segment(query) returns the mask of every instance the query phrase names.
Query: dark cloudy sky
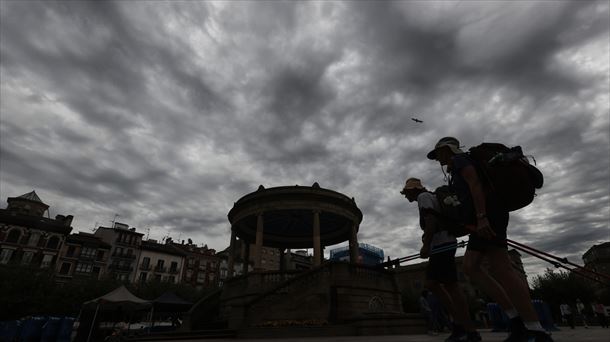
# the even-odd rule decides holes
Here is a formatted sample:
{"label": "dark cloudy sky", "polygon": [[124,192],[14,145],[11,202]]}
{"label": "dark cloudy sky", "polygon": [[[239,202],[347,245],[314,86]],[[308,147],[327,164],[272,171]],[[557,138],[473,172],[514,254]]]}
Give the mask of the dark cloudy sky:
{"label": "dark cloudy sky", "polygon": [[[473,2],[376,2],[188,1],[66,2],[2,1],[0,23],[1,109],[0,128],[0,199],[35,191],[50,206],[51,214],[73,214],[75,230],[89,231],[96,225],[109,225],[116,212],[122,221],[160,240],[165,234],[222,249],[229,241],[228,212],[237,199],[259,187],[318,184],[355,198],[364,215],[358,239],[382,248],[393,258],[419,252],[420,235],[416,208],[398,194],[407,176],[418,176],[432,189],[445,181],[439,165],[424,156],[441,136],[457,136],[466,148],[487,140],[522,146],[527,154],[534,155],[547,182],[532,205],[512,214],[508,237],[579,262],[581,254],[593,244],[610,240],[609,1]],[[528,257],[526,270],[537,273],[547,265]],[[410,120],[411,116],[424,120],[421,125]]]}

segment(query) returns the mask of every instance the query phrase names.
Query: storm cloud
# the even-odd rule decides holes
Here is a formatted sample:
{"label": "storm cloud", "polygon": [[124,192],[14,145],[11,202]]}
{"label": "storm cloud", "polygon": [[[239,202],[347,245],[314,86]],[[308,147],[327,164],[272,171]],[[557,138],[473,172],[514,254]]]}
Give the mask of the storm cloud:
{"label": "storm cloud", "polygon": [[[169,236],[223,249],[229,244],[229,225],[226,215],[236,200],[259,187],[318,184],[355,198],[364,215],[358,239],[384,249],[387,255],[398,257],[418,252],[420,240],[416,208],[398,194],[406,177],[416,176],[432,189],[445,182],[440,166],[424,157],[441,136],[456,136],[466,148],[487,141],[522,146],[545,175],[545,184],[532,205],[512,214],[508,237],[579,262],[582,253],[594,244],[610,240],[610,128],[609,7],[607,1],[453,2],[369,1],[345,2],[268,1],[246,2],[33,2],[1,1],[0,10],[0,197],[4,199],[35,190],[54,214],[73,214],[75,230],[88,231],[96,225],[109,225],[114,216],[157,239]],[[549,265],[527,257],[525,266],[530,273],[540,272]]]}

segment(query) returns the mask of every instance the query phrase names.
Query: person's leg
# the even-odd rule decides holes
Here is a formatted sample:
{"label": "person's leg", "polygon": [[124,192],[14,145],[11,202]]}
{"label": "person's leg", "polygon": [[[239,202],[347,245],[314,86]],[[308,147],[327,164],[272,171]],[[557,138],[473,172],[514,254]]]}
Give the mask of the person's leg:
{"label": "person's leg", "polygon": [[513,267],[506,249],[500,248],[487,250],[487,255],[494,278],[501,284],[512,303],[525,322],[538,322],[539,318],[532,304],[529,290],[526,284]]}
{"label": "person's leg", "polygon": [[481,251],[467,249],[464,258],[463,270],[466,275],[479,286],[485,293],[496,301],[504,311],[515,310],[515,307],[506,293],[503,287],[482,268],[482,261],[485,254]]}
{"label": "person's leg", "polygon": [[440,302],[449,312],[454,318],[455,316],[454,308],[455,306],[452,299],[443,286],[439,285],[441,284],[435,280],[431,279],[427,279],[425,287],[430,290],[433,294]]}
{"label": "person's leg", "polygon": [[476,330],[474,323],[470,317],[468,304],[466,299],[457,282],[451,282],[453,283],[444,284],[445,289],[449,296],[452,300],[453,306],[453,312],[451,312],[456,322],[460,324],[464,327],[466,331],[472,331]]}

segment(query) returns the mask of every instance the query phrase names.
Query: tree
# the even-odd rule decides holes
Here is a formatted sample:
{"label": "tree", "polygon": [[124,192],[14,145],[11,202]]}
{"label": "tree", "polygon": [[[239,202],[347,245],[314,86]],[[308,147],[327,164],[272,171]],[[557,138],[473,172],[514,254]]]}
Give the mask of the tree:
{"label": "tree", "polygon": [[532,282],[533,299],[541,299],[547,303],[555,313],[559,312],[559,305],[565,303],[574,307],[577,297],[584,303],[589,303],[600,299],[595,295],[599,293],[597,287],[590,282],[574,273],[563,271],[556,272],[551,269],[546,269],[545,273],[534,278]]}

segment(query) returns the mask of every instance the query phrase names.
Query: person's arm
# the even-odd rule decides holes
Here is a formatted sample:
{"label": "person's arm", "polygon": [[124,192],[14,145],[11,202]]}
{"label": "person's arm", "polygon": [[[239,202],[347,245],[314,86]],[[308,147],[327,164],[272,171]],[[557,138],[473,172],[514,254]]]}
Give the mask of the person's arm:
{"label": "person's arm", "polygon": [[486,208],[486,199],[482,184],[473,165],[468,165],[461,170],[461,175],[467,183],[469,187],[472,196],[477,222],[476,234],[484,238],[489,239],[495,237],[495,233],[491,228],[487,217]]}
{"label": "person's arm", "polygon": [[423,244],[420,253],[420,258],[426,258],[429,256],[430,248],[433,236],[436,231],[437,225],[437,220],[431,212],[432,209],[420,209],[420,215],[423,215],[424,223],[424,233],[422,239]]}

